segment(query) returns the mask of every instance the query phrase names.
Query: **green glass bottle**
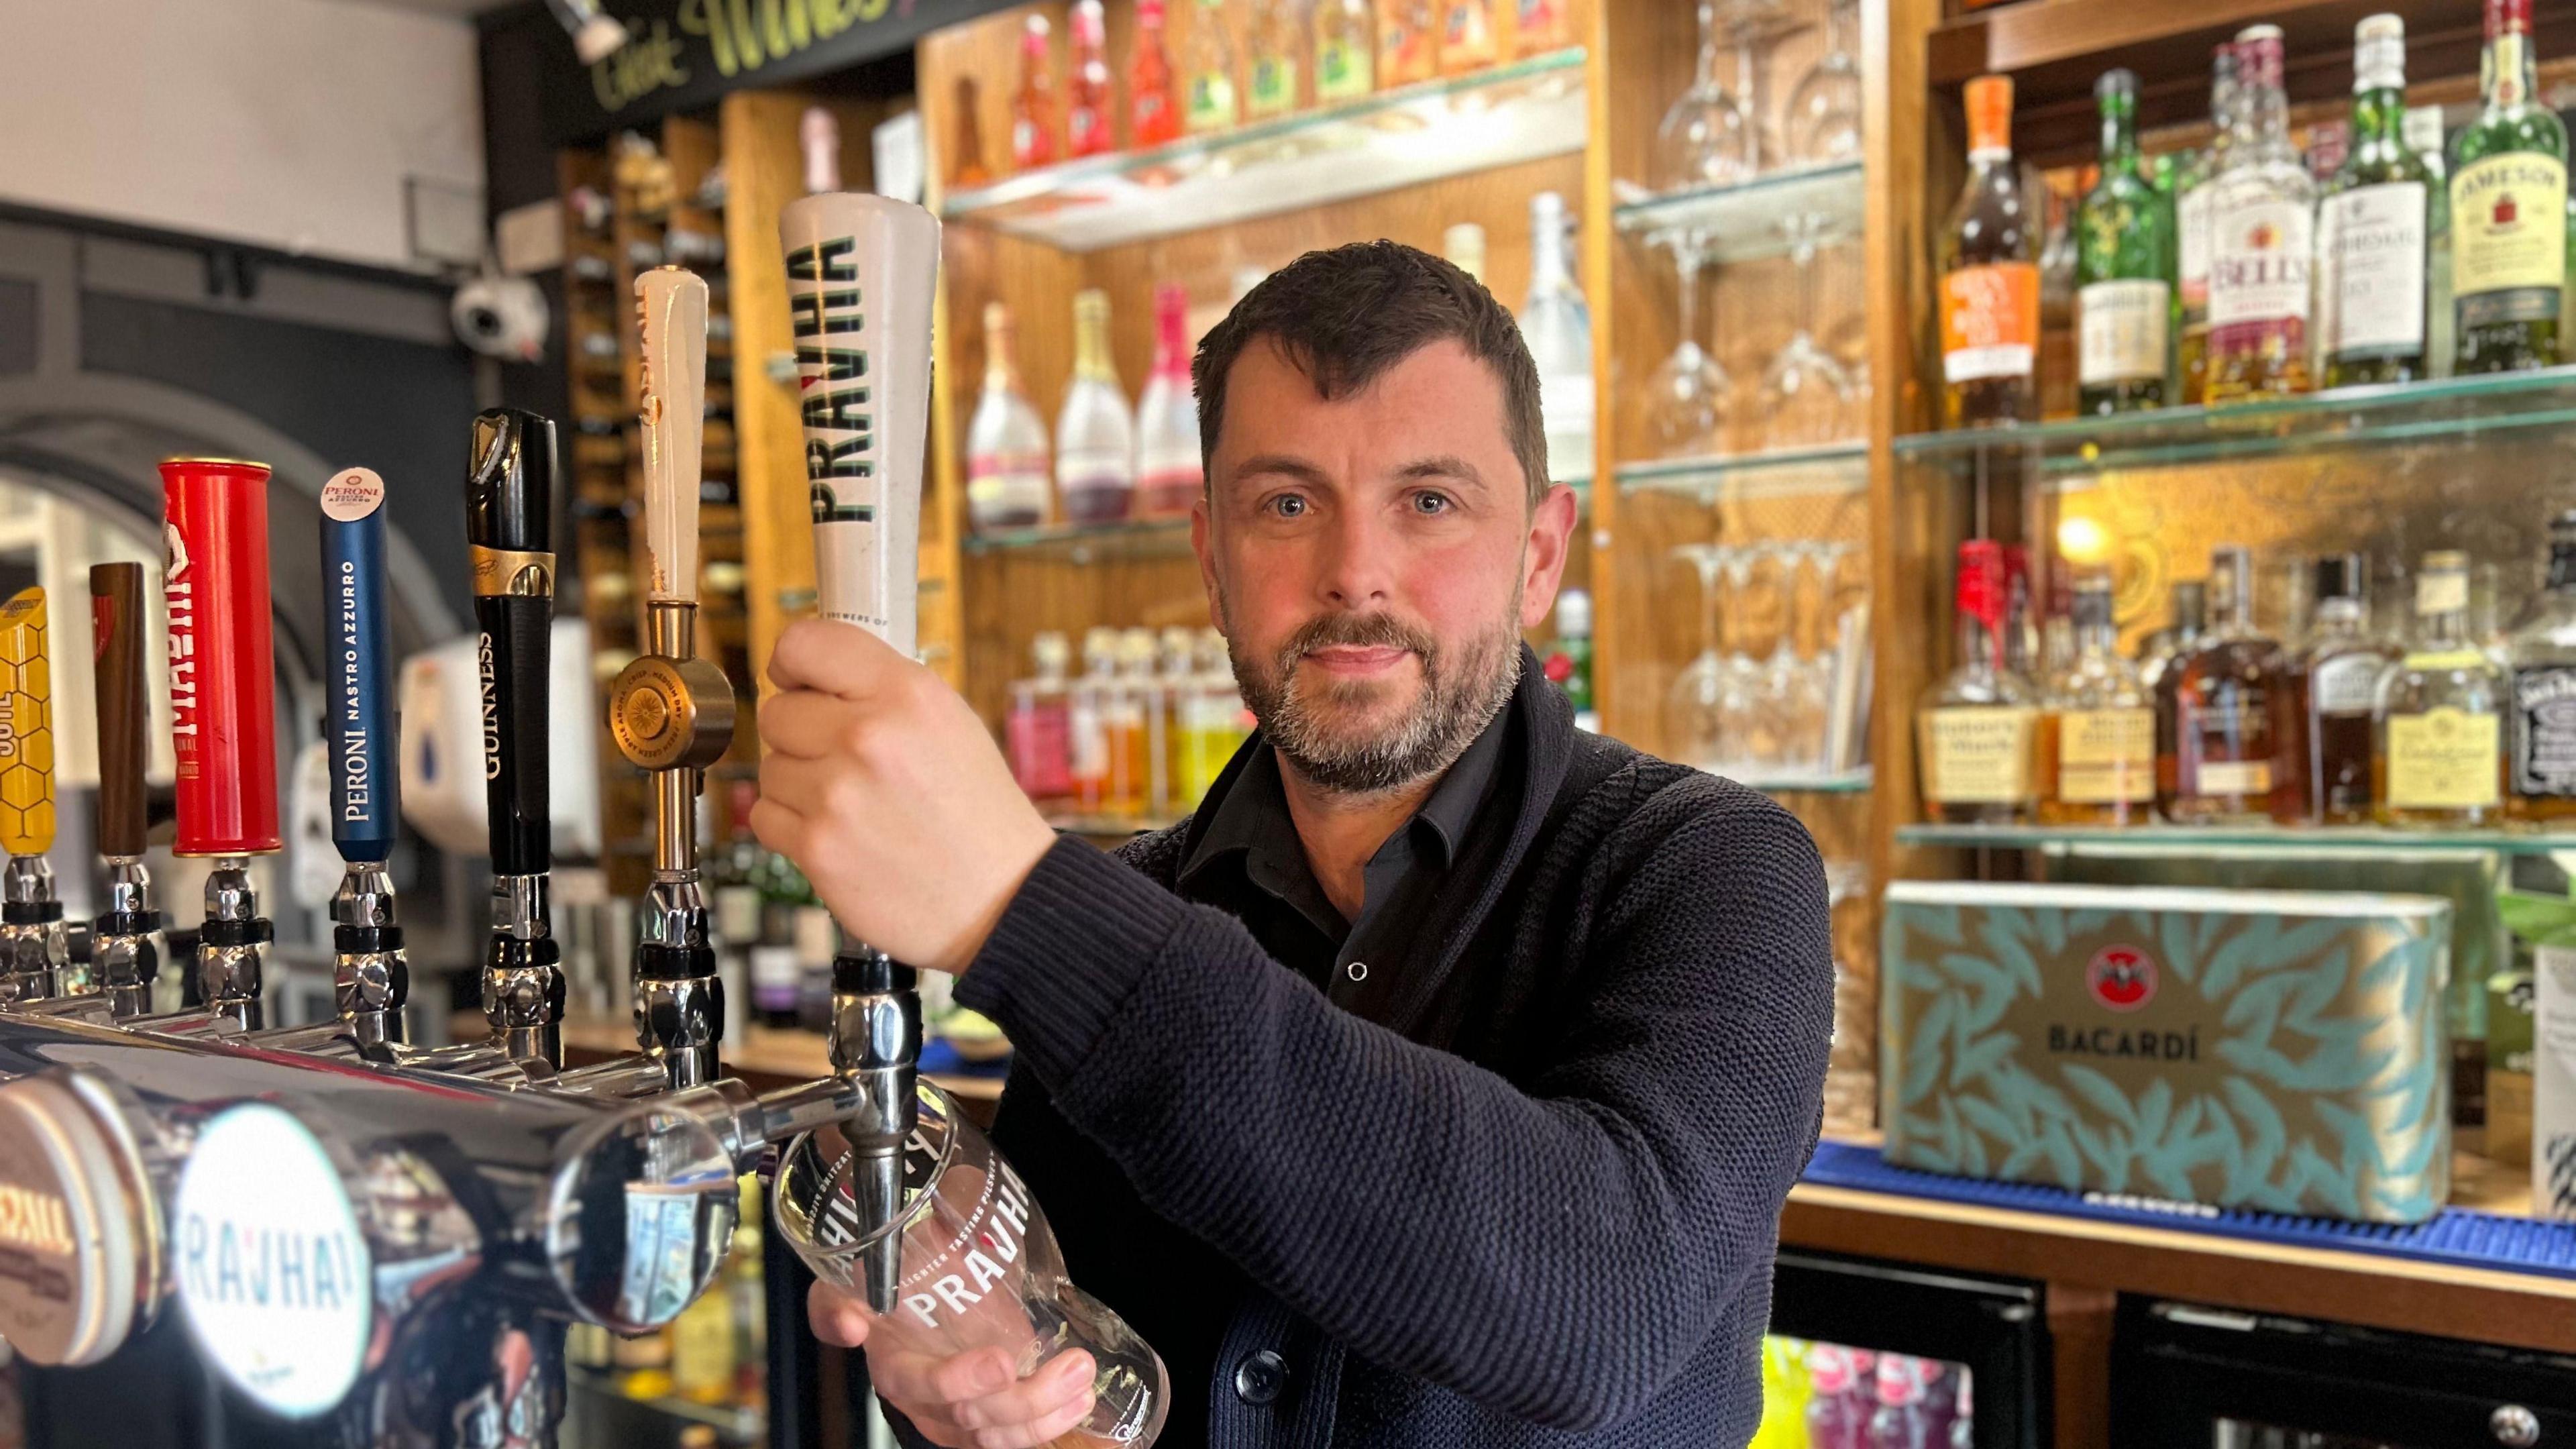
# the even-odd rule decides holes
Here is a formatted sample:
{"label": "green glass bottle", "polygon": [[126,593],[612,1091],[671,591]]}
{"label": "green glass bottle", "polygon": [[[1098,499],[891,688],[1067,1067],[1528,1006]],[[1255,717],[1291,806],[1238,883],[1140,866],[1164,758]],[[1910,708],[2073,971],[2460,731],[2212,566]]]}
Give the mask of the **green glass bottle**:
{"label": "green glass bottle", "polygon": [[2126,69],[2105,72],[2096,85],[2102,136],[2098,184],[2081,201],[2076,219],[2079,359],[2079,411],[2090,416],[2164,407],[2169,402],[2176,232],[2174,209],[2141,169],[2135,127],[2137,77]]}
{"label": "green glass bottle", "polygon": [[2326,322],[2326,386],[2416,381],[2427,376],[2427,278],[2434,178],[2403,133],[2405,36],[2401,17],[2382,13],[2360,21],[2355,31],[2355,79],[2350,148],[2331,181],[2320,210],[2320,254],[2326,272],[2319,282]]}
{"label": "green glass bottle", "polygon": [[2531,0],[2485,0],[2484,108],[2452,141],[2449,185],[2456,326],[2455,372],[2462,374],[2534,369],[2558,362],[2567,260],[2567,132],[2559,117],[2535,100],[2536,65],[2531,44]]}

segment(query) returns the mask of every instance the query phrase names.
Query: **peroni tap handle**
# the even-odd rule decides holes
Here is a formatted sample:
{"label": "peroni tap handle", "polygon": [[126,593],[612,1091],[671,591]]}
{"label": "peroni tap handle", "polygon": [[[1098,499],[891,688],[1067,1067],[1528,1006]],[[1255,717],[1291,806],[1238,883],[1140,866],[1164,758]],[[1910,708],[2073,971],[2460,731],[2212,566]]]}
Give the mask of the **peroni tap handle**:
{"label": "peroni tap handle", "polygon": [[10,856],[40,856],[50,849],[55,836],[54,755],[50,669],[46,638],[48,614],[45,590],[30,586],[0,605],[0,847]]}
{"label": "peroni tap handle", "polygon": [[481,412],[474,418],[466,507],[481,677],[490,849],[497,876],[533,876],[549,870],[548,686],[550,625],[555,581],[550,515],[555,457],[554,423],[534,413],[504,408]]}
{"label": "peroni tap handle", "polygon": [[345,862],[381,863],[389,857],[399,821],[398,772],[393,766],[395,723],[392,706],[392,651],[385,602],[385,481],[371,469],[346,468],[326,482],[322,494],[322,560],[329,607],[329,687],[326,736],[331,777],[333,840]]}

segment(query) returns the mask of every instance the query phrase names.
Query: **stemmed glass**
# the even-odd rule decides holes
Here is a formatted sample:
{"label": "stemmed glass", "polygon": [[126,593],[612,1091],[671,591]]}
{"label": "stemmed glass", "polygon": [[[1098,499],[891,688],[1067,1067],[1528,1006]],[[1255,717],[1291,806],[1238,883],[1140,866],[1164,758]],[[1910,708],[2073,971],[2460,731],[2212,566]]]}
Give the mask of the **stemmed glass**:
{"label": "stemmed glass", "polygon": [[1747,118],[1746,152],[1752,171],[1758,173],[1778,161],[1781,147],[1771,129],[1768,90],[1770,50],[1782,39],[1806,29],[1809,23],[1789,15],[1785,0],[1727,0],[1721,19],[1734,41],[1738,74],[1738,89]]}
{"label": "stemmed glass", "polygon": [[[1720,765],[1739,772],[1765,764],[1768,724],[1762,691],[1764,670],[1752,655],[1739,623],[1735,641],[1726,658],[1718,715],[1719,733],[1727,748]],[[1742,620],[1741,605],[1763,551],[1757,545],[1744,545],[1727,549],[1721,563],[1727,586],[1725,614],[1729,620]]]}
{"label": "stemmed glass", "polygon": [[1678,545],[1671,555],[1692,565],[1697,575],[1701,601],[1702,647],[1672,684],[1667,701],[1667,727],[1675,754],[1684,762],[1715,772],[1731,742],[1724,719],[1731,683],[1728,661],[1722,656],[1717,582],[1720,570],[1731,568],[1741,549],[1718,543]]}
{"label": "stemmed glass", "polygon": [[1795,87],[1784,112],[1789,155],[1798,162],[1822,164],[1857,159],[1863,150],[1863,83],[1860,63],[1852,47],[1849,20],[1857,14],[1858,0],[1833,0],[1828,12],[1828,49]]}
{"label": "stemmed glass", "polygon": [[1697,318],[1698,274],[1706,264],[1710,240],[1704,231],[1686,228],[1655,233],[1648,244],[1670,246],[1678,269],[1679,341],[1673,353],[1660,365],[1648,384],[1648,431],[1659,456],[1681,456],[1714,451],[1732,389],[1732,381],[1717,361],[1699,345]]}
{"label": "stemmed glass", "polygon": [[1777,769],[1798,774],[1813,768],[1814,738],[1804,690],[1806,671],[1800,659],[1801,611],[1799,605],[1802,566],[1814,556],[1810,544],[1800,539],[1770,545],[1764,550],[1774,558],[1781,598],[1780,627],[1766,671],[1765,688]]}
{"label": "stemmed glass", "polygon": [[1674,190],[1748,180],[1759,169],[1754,114],[1740,97],[1718,79],[1719,33],[1719,0],[1701,0],[1697,7],[1699,46],[1694,82],[1667,111],[1658,129],[1656,157],[1659,186]]}
{"label": "stemmed glass", "polygon": [[1814,213],[1794,213],[1780,222],[1798,275],[1799,302],[1795,333],[1768,365],[1762,384],[1761,401],[1765,448],[1819,445],[1850,436],[1858,395],[1847,368],[1815,343],[1812,331],[1814,310],[1813,261],[1827,223]]}

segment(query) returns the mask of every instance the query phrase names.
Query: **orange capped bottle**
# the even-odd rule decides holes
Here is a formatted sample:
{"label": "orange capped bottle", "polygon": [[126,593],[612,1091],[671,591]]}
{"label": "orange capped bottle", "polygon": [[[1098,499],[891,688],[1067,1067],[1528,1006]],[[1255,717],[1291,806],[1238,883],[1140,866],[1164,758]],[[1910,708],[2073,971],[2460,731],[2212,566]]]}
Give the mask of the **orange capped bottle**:
{"label": "orange capped bottle", "polygon": [[1970,174],[1941,239],[1939,311],[1944,389],[1944,425],[1952,428],[2034,421],[2037,415],[2035,364],[2039,331],[2039,274],[2034,258],[2031,223],[2011,154],[2010,125],[2013,91],[2009,77],[1984,75],[1967,83],[1965,96],[1970,138]]}

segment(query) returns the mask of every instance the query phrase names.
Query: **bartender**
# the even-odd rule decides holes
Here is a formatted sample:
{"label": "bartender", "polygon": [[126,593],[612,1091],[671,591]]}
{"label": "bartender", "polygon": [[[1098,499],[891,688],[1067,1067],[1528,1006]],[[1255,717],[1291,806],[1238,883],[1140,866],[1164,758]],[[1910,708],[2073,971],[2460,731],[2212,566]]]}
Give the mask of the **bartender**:
{"label": "bartender", "polygon": [[[1579,518],[1574,491],[1548,481],[1538,375],[1510,314],[1462,270],[1416,249],[1380,241],[1307,254],[1258,285],[1203,340],[1194,364],[1207,488],[1192,517],[1192,545],[1241,690],[1260,726],[1189,819],[1105,854],[1044,824],[971,708],[933,674],[857,629],[801,622],[775,648],[756,833],[796,863],[849,931],[910,964],[956,974],[956,999],[1000,1023],[1017,1052],[992,1135],[1046,1210],[1073,1277],[1153,1344],[1171,1372],[1170,1445],[1740,1446],[1757,1426],[1778,1214],[1817,1137],[1833,997],[1826,888],[1817,850],[1796,818],[1759,793],[1582,731],[1520,638],[1548,616]],[[1075,1352],[1022,1381],[999,1349],[934,1360],[869,1343],[872,1381],[916,1442],[995,1449],[1046,1444],[1087,1412],[1092,1365]],[[866,1343],[864,1305],[817,1286],[810,1317],[825,1340]]]}

